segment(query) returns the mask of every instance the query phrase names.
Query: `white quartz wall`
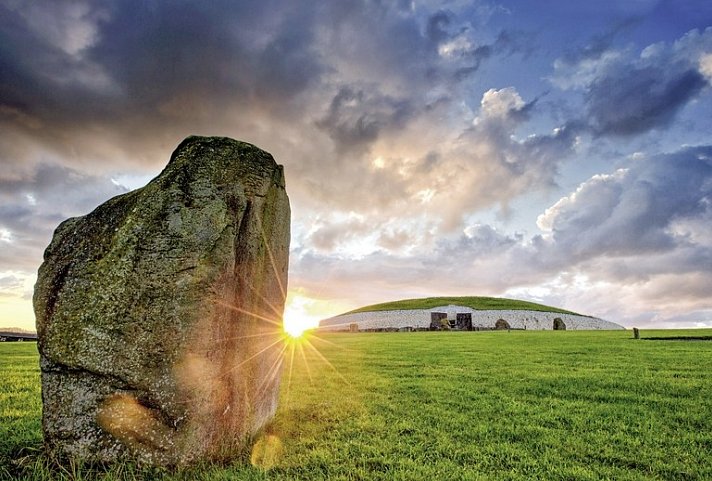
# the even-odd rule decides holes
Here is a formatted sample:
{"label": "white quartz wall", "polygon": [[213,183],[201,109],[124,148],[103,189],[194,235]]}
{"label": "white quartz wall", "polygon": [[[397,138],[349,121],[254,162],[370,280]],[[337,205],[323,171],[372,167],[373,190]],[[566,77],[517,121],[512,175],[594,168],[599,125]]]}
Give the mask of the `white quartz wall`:
{"label": "white quartz wall", "polygon": [[320,328],[324,330],[348,330],[350,324],[354,323],[358,324],[360,330],[383,328],[429,328],[431,321],[431,312],[444,312],[448,314],[448,319],[455,319],[456,313],[471,313],[473,327],[484,327],[493,328],[497,319],[503,319],[507,321],[511,328],[533,330],[552,330],[554,318],[560,318],[565,324],[567,330],[625,329],[615,323],[596,318],[568,314],[523,310],[475,310],[468,307],[449,305],[430,309],[409,310],[376,311],[342,315],[323,320],[320,324]]}

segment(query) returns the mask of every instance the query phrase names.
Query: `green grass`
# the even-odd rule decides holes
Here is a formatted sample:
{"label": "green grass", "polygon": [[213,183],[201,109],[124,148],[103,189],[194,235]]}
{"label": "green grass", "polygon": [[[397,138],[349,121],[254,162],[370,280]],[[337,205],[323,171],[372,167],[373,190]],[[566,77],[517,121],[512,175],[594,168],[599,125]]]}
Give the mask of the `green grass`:
{"label": "green grass", "polygon": [[[70,465],[58,468],[40,454],[40,409],[37,362],[34,344],[0,344],[0,473],[24,479],[319,480],[712,480],[712,341],[635,341],[630,331],[503,331],[499,332],[438,332],[362,334],[323,334],[309,338],[320,354],[307,346],[295,352],[293,364],[285,367],[279,412],[267,432],[281,440],[283,451],[275,467],[267,471],[245,465],[246,457],[229,466],[203,466],[179,472],[143,469],[124,463],[108,468]],[[642,331],[642,336],[708,336],[710,331]]]}
{"label": "green grass", "polygon": [[526,301],[503,298],[483,297],[434,297],[414,299],[408,299],[377,304],[366,306],[350,311],[344,314],[350,314],[364,312],[395,310],[429,309],[450,304],[469,307],[475,310],[527,310],[567,314],[580,315],[574,312],[553,307]]}

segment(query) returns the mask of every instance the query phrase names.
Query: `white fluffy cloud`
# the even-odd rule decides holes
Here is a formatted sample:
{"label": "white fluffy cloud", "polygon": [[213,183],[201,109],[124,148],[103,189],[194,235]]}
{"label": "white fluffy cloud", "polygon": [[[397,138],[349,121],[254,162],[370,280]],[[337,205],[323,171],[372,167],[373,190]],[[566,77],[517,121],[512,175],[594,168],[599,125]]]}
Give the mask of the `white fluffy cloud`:
{"label": "white fluffy cloud", "polygon": [[525,107],[525,103],[520,96],[514,87],[507,87],[499,90],[492,88],[484,93],[481,102],[481,115],[486,118],[502,119],[506,119],[512,115],[520,111]]}

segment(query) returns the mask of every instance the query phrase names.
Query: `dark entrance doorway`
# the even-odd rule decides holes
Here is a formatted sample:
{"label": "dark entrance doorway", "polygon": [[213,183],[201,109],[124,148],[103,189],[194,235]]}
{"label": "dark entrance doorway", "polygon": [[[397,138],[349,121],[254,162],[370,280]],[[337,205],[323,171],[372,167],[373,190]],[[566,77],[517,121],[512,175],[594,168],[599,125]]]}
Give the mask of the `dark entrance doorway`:
{"label": "dark entrance doorway", "polygon": [[562,319],[560,318],[555,318],[553,322],[553,330],[566,330],[566,326]]}
{"label": "dark entrance doorway", "polygon": [[510,325],[507,321],[503,319],[500,319],[496,321],[495,325],[495,329],[498,330],[511,329]]}
{"label": "dark entrance doorway", "polygon": [[430,330],[437,330],[441,329],[442,325],[442,320],[447,320],[447,314],[440,312],[431,312],[431,317]]}
{"label": "dark entrance doorway", "polygon": [[472,313],[456,313],[456,327],[461,330],[472,330]]}

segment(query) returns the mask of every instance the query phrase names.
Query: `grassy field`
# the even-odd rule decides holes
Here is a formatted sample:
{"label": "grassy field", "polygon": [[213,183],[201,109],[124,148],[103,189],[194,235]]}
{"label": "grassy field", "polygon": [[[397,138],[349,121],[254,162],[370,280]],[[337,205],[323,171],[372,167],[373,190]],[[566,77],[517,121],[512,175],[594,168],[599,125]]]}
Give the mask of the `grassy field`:
{"label": "grassy field", "polygon": [[366,306],[350,311],[344,314],[349,314],[365,312],[392,310],[429,309],[450,304],[468,307],[477,310],[527,310],[568,314],[581,315],[574,312],[531,302],[504,298],[482,297],[468,296],[470,297],[434,297],[402,300],[383,303]]}
{"label": "grassy field", "polygon": [[[203,466],[179,472],[147,470],[124,464],[110,468],[71,465],[57,468],[41,454],[39,382],[35,344],[0,344],[0,477],[22,479],[347,480],[712,480],[712,341],[633,340],[630,331],[587,332],[559,331],[503,331],[499,332],[439,332],[319,335],[297,346],[284,372],[281,403],[276,419],[258,445],[257,467],[250,466],[249,452],[231,466]],[[643,331],[643,336],[710,336],[710,331]]]}

